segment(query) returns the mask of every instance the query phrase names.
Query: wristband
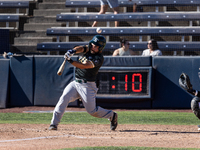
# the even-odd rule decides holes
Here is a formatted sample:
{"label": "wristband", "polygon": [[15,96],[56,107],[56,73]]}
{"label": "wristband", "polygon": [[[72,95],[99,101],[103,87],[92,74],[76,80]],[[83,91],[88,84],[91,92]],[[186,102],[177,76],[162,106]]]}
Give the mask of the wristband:
{"label": "wristband", "polygon": [[195,96],[197,96],[198,95],[198,91],[196,89]]}
{"label": "wristband", "polygon": [[73,48],[72,50],[75,55],[76,51],[75,48],[74,50]]}
{"label": "wristband", "polygon": [[74,61],[70,58],[71,59],[67,60],[68,62],[72,64],[73,62]]}

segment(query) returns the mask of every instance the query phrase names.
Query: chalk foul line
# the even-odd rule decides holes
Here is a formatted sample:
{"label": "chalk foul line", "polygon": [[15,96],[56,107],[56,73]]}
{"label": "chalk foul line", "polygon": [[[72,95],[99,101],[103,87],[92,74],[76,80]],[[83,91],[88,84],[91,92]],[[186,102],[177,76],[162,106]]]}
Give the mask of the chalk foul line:
{"label": "chalk foul line", "polygon": [[83,138],[88,138],[86,137],[71,135],[62,135],[60,136],[52,136],[40,137],[28,138],[24,139],[20,139],[6,140],[1,140],[0,143],[11,142],[26,141],[33,140],[46,139],[53,138],[64,137],[68,137]]}

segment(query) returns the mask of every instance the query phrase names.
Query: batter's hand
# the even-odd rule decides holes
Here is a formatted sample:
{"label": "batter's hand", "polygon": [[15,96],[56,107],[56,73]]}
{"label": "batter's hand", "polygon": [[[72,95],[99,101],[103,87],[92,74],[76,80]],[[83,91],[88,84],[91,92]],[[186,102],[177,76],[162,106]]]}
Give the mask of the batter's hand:
{"label": "batter's hand", "polygon": [[71,58],[70,53],[66,52],[64,56],[65,59],[70,60]]}
{"label": "batter's hand", "polygon": [[72,49],[69,50],[65,53],[64,58],[68,58],[66,59],[70,60],[70,57],[74,55],[76,52],[76,50]]}
{"label": "batter's hand", "polygon": [[68,50],[67,53],[71,56],[73,56],[76,52],[76,50],[72,49]]}

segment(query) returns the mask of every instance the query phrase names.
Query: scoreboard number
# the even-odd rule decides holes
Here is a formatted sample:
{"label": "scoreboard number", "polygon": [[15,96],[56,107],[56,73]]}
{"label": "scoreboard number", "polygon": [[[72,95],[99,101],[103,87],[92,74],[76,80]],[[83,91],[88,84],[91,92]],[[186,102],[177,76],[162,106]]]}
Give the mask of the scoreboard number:
{"label": "scoreboard number", "polygon": [[152,98],[152,93],[151,95],[152,89],[152,67],[102,67],[99,71],[98,75],[99,87],[97,94],[97,98],[119,99],[125,99],[148,98]]}

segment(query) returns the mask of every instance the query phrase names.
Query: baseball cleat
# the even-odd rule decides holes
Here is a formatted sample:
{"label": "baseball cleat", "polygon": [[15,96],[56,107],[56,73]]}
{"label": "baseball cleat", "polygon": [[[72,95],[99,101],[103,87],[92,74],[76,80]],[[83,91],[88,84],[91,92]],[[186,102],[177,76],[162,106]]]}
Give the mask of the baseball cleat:
{"label": "baseball cleat", "polygon": [[50,125],[49,130],[57,130],[57,126],[55,125]]}
{"label": "baseball cleat", "polygon": [[113,118],[111,122],[110,127],[111,130],[115,130],[117,128],[118,122],[117,123],[118,118],[118,114],[114,112]]}
{"label": "baseball cleat", "polygon": [[198,130],[200,133],[200,125],[198,125]]}

